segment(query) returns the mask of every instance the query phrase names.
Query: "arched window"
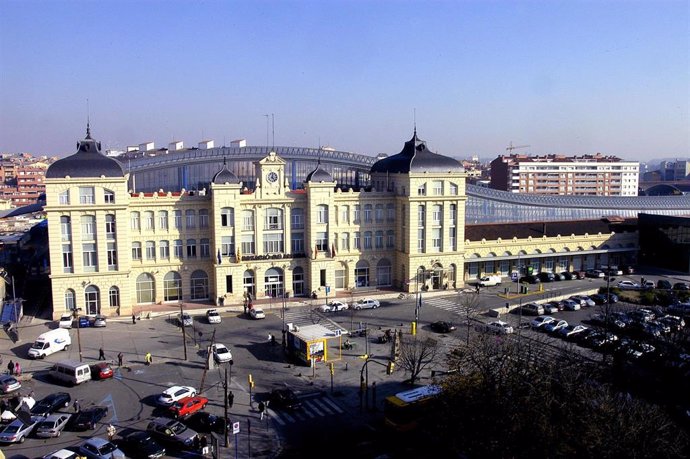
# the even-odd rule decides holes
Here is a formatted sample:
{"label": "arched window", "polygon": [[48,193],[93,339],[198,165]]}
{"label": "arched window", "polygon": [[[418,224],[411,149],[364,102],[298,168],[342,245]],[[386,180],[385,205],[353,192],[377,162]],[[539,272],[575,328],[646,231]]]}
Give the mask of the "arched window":
{"label": "arched window", "polygon": [[65,306],[65,310],[68,311],[72,311],[76,309],[76,305],[75,294],[74,290],[70,289],[67,289],[64,296]]}
{"label": "arched window", "polygon": [[100,304],[99,291],[97,287],[93,285],[89,285],[85,290],[85,306],[86,314],[91,315],[95,315],[100,313]]}
{"label": "arched window", "polygon": [[322,205],[317,205],[316,209],[317,219],[317,223],[323,224],[328,223],[328,205],[324,205],[320,204]]}
{"label": "arched window", "polygon": [[221,208],[221,226],[224,227],[234,227],[234,208],[225,207],[227,208]]}
{"label": "arched window", "polygon": [[119,308],[120,306],[120,299],[119,288],[115,286],[111,286],[109,289],[109,304],[110,308]]}
{"label": "arched window", "polygon": [[243,275],[243,288],[245,293],[252,296],[250,298],[256,298],[256,294],[255,277],[253,270],[246,270]]}
{"label": "arched window", "polygon": [[384,258],[379,261],[377,265],[376,272],[376,285],[381,287],[392,286],[392,265],[389,260]]}
{"label": "arched window", "polygon": [[137,303],[153,303],[155,299],[155,283],[154,279],[152,275],[148,273],[142,273],[137,277],[136,284],[136,291]]}
{"label": "arched window", "polygon": [[191,278],[191,300],[203,300],[209,298],[209,286],[208,275],[203,270],[197,270],[192,273]]}
{"label": "arched window", "polygon": [[180,301],[182,298],[182,281],[181,277],[178,272],[173,271],[169,271],[164,277],[164,301],[168,302],[173,301]]}
{"label": "arched window", "polygon": [[361,260],[357,262],[355,269],[355,281],[357,287],[369,287],[369,270],[370,270],[368,262],[364,260]]}
{"label": "arched window", "polygon": [[284,279],[282,270],[274,267],[275,268],[270,268],[265,272],[264,285],[265,295],[275,298],[283,296],[283,279]]}

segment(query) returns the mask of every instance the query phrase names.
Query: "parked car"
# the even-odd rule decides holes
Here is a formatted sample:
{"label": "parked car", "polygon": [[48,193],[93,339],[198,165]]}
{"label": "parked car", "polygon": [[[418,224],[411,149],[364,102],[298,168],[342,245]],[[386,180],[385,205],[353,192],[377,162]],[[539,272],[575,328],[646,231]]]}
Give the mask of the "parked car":
{"label": "parked car", "polygon": [[670,290],[672,289],[672,285],[669,281],[664,279],[661,279],[657,281],[656,287],[657,289]]}
{"label": "parked car", "polygon": [[35,435],[40,438],[44,438],[59,437],[69,421],[71,416],[70,414],[62,413],[50,415],[38,422],[35,429]]}
{"label": "parked car", "polygon": [[533,315],[537,316],[542,315],[545,313],[543,306],[540,305],[535,303],[530,303],[523,305],[521,308],[521,313],[527,315]]}
{"label": "parked car", "polygon": [[190,427],[198,432],[223,434],[225,427],[225,419],[221,416],[214,415],[205,411],[198,411],[187,418],[183,420],[184,424]]}
{"label": "parked car", "polygon": [[563,273],[553,273],[555,282],[556,281],[563,281],[567,279]]}
{"label": "parked car", "polygon": [[195,396],[191,397],[185,397],[173,403],[168,409],[174,418],[180,418],[188,416],[196,412],[204,409],[209,402],[208,398],[201,396]]}
{"label": "parked car", "polygon": [[79,454],[73,451],[65,449],[60,449],[43,456],[42,459],[77,459],[79,456]]}
{"label": "parked car", "polygon": [[74,318],[72,314],[63,314],[60,318],[58,322],[58,327],[61,328],[71,329],[73,325],[73,322]]}
{"label": "parked car", "polygon": [[577,278],[575,274],[571,272],[566,271],[561,273],[560,273],[564,279],[565,280],[572,280]]}
{"label": "parked car", "polygon": [[92,322],[90,317],[86,316],[80,316],[78,319],[78,327],[81,328],[88,328],[92,326]]}
{"label": "parked car", "polygon": [[541,328],[547,324],[548,324],[557,320],[552,317],[548,316],[541,316],[534,319],[530,322],[531,327],[537,329]]}
{"label": "parked car", "polygon": [[576,324],[570,324],[558,330],[558,335],[566,339],[576,339],[578,335],[588,330],[588,327],[582,325]]}
{"label": "parked car", "polygon": [[431,324],[430,327],[431,330],[438,333],[448,333],[456,329],[456,327],[452,325],[452,323],[445,321],[438,321]]}
{"label": "parked car", "polygon": [[656,349],[653,345],[635,340],[626,339],[622,339],[616,349],[616,355],[632,359],[639,359],[649,354],[653,353]]}
{"label": "parked car", "polygon": [[684,291],[690,290],[690,288],[687,283],[682,282],[678,282],[678,283],[673,284],[673,290],[677,290]]}
{"label": "parked car", "polygon": [[602,271],[594,269],[590,269],[585,271],[585,273],[586,277],[593,278],[604,278],[606,274]]}
{"label": "parked car", "polygon": [[589,296],[583,295],[574,295],[569,298],[575,301],[578,301],[582,307],[592,307],[596,305],[596,304]]}
{"label": "parked car", "polygon": [[573,273],[574,279],[584,279],[586,276],[586,272],[584,271],[574,271]]}
{"label": "parked car", "polygon": [[640,285],[637,283],[632,281],[626,280],[622,280],[617,283],[617,287],[622,290],[635,290],[640,289]]}
{"label": "parked car", "polygon": [[190,448],[194,445],[195,440],[198,436],[197,432],[178,421],[166,418],[155,418],[148,423],[146,430],[150,433],[158,440],[177,447]]}
{"label": "parked car", "polygon": [[36,416],[48,416],[61,408],[67,408],[71,401],[71,397],[69,393],[63,392],[58,392],[49,395],[37,402],[30,410],[31,415]]}
{"label": "parked car", "polygon": [[112,378],[114,375],[114,373],[110,363],[102,361],[94,364],[90,365],[90,368],[92,379],[97,380],[102,380]]}
{"label": "parked car", "polygon": [[175,402],[183,398],[188,397],[192,397],[196,395],[197,391],[193,387],[187,386],[172,386],[164,391],[158,398],[158,404],[165,406],[170,406]]}
{"label": "parked car", "polygon": [[625,265],[621,267],[625,274],[633,274],[635,273],[635,269],[634,266],[630,265]]}
{"label": "parked car", "polygon": [[221,323],[221,316],[219,312],[215,309],[210,309],[206,311],[206,315],[207,321],[210,324],[217,324]]}
{"label": "parked car", "polygon": [[79,453],[89,459],[125,459],[125,454],[113,443],[105,439],[98,437],[94,437],[87,440],[79,446]]}
{"label": "parked car", "polygon": [[97,423],[108,414],[108,407],[94,406],[82,410],[72,416],[69,423],[70,430],[91,430],[95,429]]}
{"label": "parked car", "polygon": [[647,290],[654,289],[655,287],[655,282],[651,280],[646,280],[641,284],[641,288]]}
{"label": "parked car", "polygon": [[581,309],[581,307],[580,303],[570,299],[568,299],[563,301],[564,309],[565,310],[572,311],[576,311]]}
{"label": "parked car", "polygon": [[150,432],[142,431],[135,431],[124,437],[120,444],[121,449],[126,453],[128,457],[135,459],[158,459],[166,455],[166,449],[155,440]]}
{"label": "parked car", "polygon": [[589,345],[593,349],[598,350],[602,350],[613,349],[618,344],[619,340],[618,336],[610,332],[602,332],[590,334],[587,338]]}
{"label": "parked car", "polygon": [[543,282],[552,282],[556,279],[553,273],[546,272],[542,272],[537,275],[540,281]]}
{"label": "parked car", "polygon": [[559,312],[559,308],[558,306],[559,302],[548,302],[541,305],[542,306],[544,310],[544,314],[553,314]]}
{"label": "parked car", "polygon": [[523,283],[536,284],[540,283],[540,279],[536,276],[532,275],[527,275],[529,276],[524,276],[519,278],[519,283]]}
{"label": "parked car", "polygon": [[322,312],[336,312],[344,310],[346,310],[350,307],[348,305],[340,301],[332,301],[327,304],[321,305],[318,309]]}
{"label": "parked car", "polygon": [[514,331],[513,327],[507,323],[503,321],[497,320],[498,321],[493,321],[483,325],[484,326],[479,327],[484,331],[497,334],[512,334]]}
{"label": "parked car", "polygon": [[0,375],[0,393],[4,394],[8,394],[17,391],[21,388],[21,383],[13,376],[5,374]]}
{"label": "parked car", "polygon": [[380,307],[380,302],[377,300],[369,298],[365,298],[357,301],[353,304],[353,308],[356,310],[367,309],[374,309]]}
{"label": "parked car", "polygon": [[265,314],[262,308],[254,307],[249,310],[249,314],[252,319],[256,320],[261,319],[265,319]]}
{"label": "parked car", "polygon": [[294,410],[301,408],[302,405],[301,402],[293,390],[289,388],[276,388],[278,389],[273,389],[269,397],[270,405],[273,407]]}
{"label": "parked car", "polygon": [[106,327],[107,323],[107,318],[103,315],[97,314],[94,318],[93,323],[93,327],[97,327],[99,328]]}
{"label": "parked car", "polygon": [[231,362],[232,365],[233,360],[232,355],[229,349],[223,344],[219,343],[216,343],[211,346],[211,351],[213,355],[214,361],[217,363],[222,363]]}
{"label": "parked car", "polygon": [[191,316],[186,312],[181,313],[183,314],[178,314],[177,319],[178,325],[186,327],[191,326],[189,327],[193,326],[193,320]]}
{"label": "parked car", "polygon": [[559,330],[563,328],[568,326],[568,322],[564,320],[557,320],[544,325],[543,329],[547,332],[550,333],[555,333]]}
{"label": "parked car", "polygon": [[546,303],[545,308],[545,312],[546,310],[546,305],[550,306],[549,310],[553,310],[554,308],[558,311],[563,311],[564,309],[564,305],[563,301],[554,301],[556,300]]}
{"label": "parked car", "polygon": [[23,443],[33,430],[37,422],[36,418],[31,418],[31,420],[28,424],[19,419],[15,419],[0,432],[0,443]]}
{"label": "parked car", "polygon": [[596,313],[590,316],[589,322],[593,324],[608,327],[612,327],[620,330],[626,327],[626,323],[615,317],[615,313],[611,313],[607,315],[600,313]]}
{"label": "parked car", "polygon": [[660,321],[658,322],[664,323],[670,326],[671,331],[679,331],[684,328],[686,324],[683,318],[677,316],[669,315],[665,315],[656,320]]}

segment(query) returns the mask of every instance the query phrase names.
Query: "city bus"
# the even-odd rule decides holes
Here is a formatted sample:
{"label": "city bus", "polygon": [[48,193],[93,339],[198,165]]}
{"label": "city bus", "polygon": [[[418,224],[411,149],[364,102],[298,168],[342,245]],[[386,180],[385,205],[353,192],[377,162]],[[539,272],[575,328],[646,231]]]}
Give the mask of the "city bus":
{"label": "city bus", "polygon": [[433,414],[434,404],[438,399],[438,396],[441,392],[441,387],[437,385],[428,385],[397,393],[386,398],[384,402],[384,418],[386,427],[390,428],[397,431],[410,431],[416,429],[421,421],[426,417]]}

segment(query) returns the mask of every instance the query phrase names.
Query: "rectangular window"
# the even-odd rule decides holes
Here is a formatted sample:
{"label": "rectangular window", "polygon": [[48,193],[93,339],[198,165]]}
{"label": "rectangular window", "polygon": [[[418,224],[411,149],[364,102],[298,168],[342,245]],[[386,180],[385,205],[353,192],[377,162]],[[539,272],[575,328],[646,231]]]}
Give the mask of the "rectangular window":
{"label": "rectangular window", "polygon": [[417,248],[419,252],[424,252],[425,245],[424,234],[425,236],[424,229],[419,227],[418,232],[418,241]]}
{"label": "rectangular window", "polygon": [[168,229],[168,212],[166,211],[159,211],[158,214],[159,225],[159,229],[162,230],[167,231]]}
{"label": "rectangular window", "polygon": [[418,187],[418,196],[426,196],[426,184],[423,184]]}
{"label": "rectangular window", "polygon": [[62,247],[63,269],[63,273],[73,273],[73,258],[71,244],[63,244]]}
{"label": "rectangular window", "polygon": [[70,204],[69,199],[69,191],[67,190],[65,191],[60,193],[59,196],[59,204],[62,205],[68,205]]}
{"label": "rectangular window", "polygon": [[382,222],[384,218],[384,212],[383,205],[378,204],[380,205],[376,205],[375,210],[375,218],[376,222]]}
{"label": "rectangular window", "polygon": [[106,238],[109,240],[113,240],[116,238],[115,235],[115,219],[114,215],[106,215],[105,227],[106,233]]}
{"label": "rectangular window", "polygon": [[340,238],[340,250],[348,251],[350,250],[349,243],[349,233],[345,232],[347,233],[341,233]]}
{"label": "rectangular window", "polygon": [[341,206],[340,213],[340,224],[348,224],[349,222],[349,206],[345,205]]}
{"label": "rectangular window", "polygon": [[317,250],[322,251],[320,252],[325,252],[329,250],[328,235],[326,232],[317,232],[316,235],[316,244]]}
{"label": "rectangular window", "polygon": [[459,190],[457,184],[451,183],[450,186],[450,194],[453,195],[458,195]]}
{"label": "rectangular window", "polygon": [[389,230],[388,232],[387,230],[387,240],[386,247],[392,250],[395,246],[395,234],[393,230]]}
{"label": "rectangular window", "polygon": [[80,204],[95,204],[95,196],[94,187],[79,187]]}
{"label": "rectangular window", "polygon": [[185,211],[186,223],[186,228],[188,229],[192,229],[196,228],[196,213],[195,211],[190,209]]}
{"label": "rectangular window", "polygon": [[354,232],[353,241],[353,245],[354,249],[359,250],[361,250],[361,233],[359,232]]}
{"label": "rectangular window", "polygon": [[425,206],[421,204],[418,208],[418,226],[420,227],[424,227],[425,223]]}
{"label": "rectangular window", "polygon": [[226,275],[226,293],[233,293],[233,288],[232,275]]}
{"label": "rectangular window", "polygon": [[95,216],[82,216],[82,240],[89,241],[93,241],[96,239]]}
{"label": "rectangular window", "polygon": [[372,220],[372,209],[371,205],[365,205],[364,210],[364,218],[365,222],[371,222]]}
{"label": "rectangular window", "polygon": [[281,214],[279,209],[267,209],[266,213],[265,222],[265,230],[281,230],[282,228]]}
{"label": "rectangular window", "polygon": [[117,249],[114,242],[108,242],[108,271],[117,271]]}
{"label": "rectangular window", "polygon": [[450,207],[450,211],[449,222],[450,226],[455,226],[457,218],[457,207],[455,204],[451,204]]}
{"label": "rectangular window", "polygon": [[174,228],[178,230],[182,229],[182,211],[180,210],[174,210],[173,212],[174,224]]}
{"label": "rectangular window", "polygon": [[241,248],[241,254],[254,255],[255,253],[255,244],[253,235],[242,235]]}
{"label": "rectangular window", "polygon": [[71,222],[70,217],[65,216],[61,216],[63,217],[60,217],[61,227],[61,231],[62,241],[71,241]]}
{"label": "rectangular window", "polygon": [[443,182],[441,181],[434,181],[432,182],[433,190],[433,194],[436,195],[442,195],[443,193]]}
{"label": "rectangular window", "polygon": [[234,208],[225,208],[221,209],[221,226],[224,227],[234,227]]}
{"label": "rectangular window", "polygon": [[380,249],[384,248],[383,247],[383,242],[384,240],[383,235],[383,231],[376,231],[375,236],[375,248]]}
{"label": "rectangular window", "polygon": [[321,269],[320,272],[320,286],[325,287],[327,284],[326,270],[325,269]]}
{"label": "rectangular window", "polygon": [[391,222],[395,220],[395,208],[394,204],[388,204],[387,207],[387,219],[390,223]]}
{"label": "rectangular window", "polygon": [[115,201],[115,193],[109,190],[105,190],[104,193],[104,202],[107,204],[113,204]]}
{"label": "rectangular window", "polygon": [[173,243],[173,255],[175,259],[182,259],[183,257],[183,245],[182,240],[174,240]]}
{"label": "rectangular window", "polygon": [[438,252],[442,251],[441,250],[442,243],[441,232],[441,228],[433,228],[432,231],[432,245],[433,251]]}
{"label": "rectangular window", "polygon": [[168,260],[170,257],[170,250],[169,241],[165,240],[167,241],[160,241],[159,245],[159,249],[160,257],[163,260]]}
{"label": "rectangular window", "polygon": [[296,208],[291,210],[291,229],[304,229],[304,216],[302,208]]}
{"label": "rectangular window", "polygon": [[242,219],[243,225],[242,229],[245,231],[254,231],[254,215],[252,211],[243,211],[242,214]]}
{"label": "rectangular window", "polygon": [[96,243],[87,243],[82,245],[83,259],[83,267],[85,272],[95,272],[97,268],[97,262]]}
{"label": "rectangular window", "polygon": [[155,227],[154,226],[154,212],[152,211],[147,211],[145,212],[144,213],[144,229],[148,231],[153,231]]}
{"label": "rectangular window", "polygon": [[354,223],[360,223],[361,211],[361,206],[359,205],[354,205],[353,212],[353,219]]}
{"label": "rectangular window", "polygon": [[194,239],[187,239],[186,244],[187,259],[192,259],[197,257],[197,251],[196,240]]}
{"label": "rectangular window", "polygon": [[210,240],[208,239],[204,238],[200,240],[200,257],[203,258],[210,258]]}
{"label": "rectangular window", "polygon": [[145,249],[146,259],[149,260],[155,260],[156,254],[156,249],[155,242],[153,241],[147,241],[146,244]]}
{"label": "rectangular window", "polygon": [[284,251],[283,238],[283,233],[277,234],[264,234],[264,253],[268,254],[277,253],[281,253]]}
{"label": "rectangular window", "polygon": [[449,227],[449,238],[450,250],[454,251],[457,250],[456,241],[456,229],[455,227],[451,227],[450,229]]}
{"label": "rectangular window", "polygon": [[439,205],[434,205],[432,209],[432,217],[433,225],[440,225],[442,220],[442,207]]}
{"label": "rectangular window", "polygon": [[291,252],[294,254],[298,254],[305,253],[304,242],[304,233],[291,233]]}
{"label": "rectangular window", "polygon": [[138,212],[132,212],[130,216],[131,222],[131,230],[135,231],[139,231],[140,229],[140,213]]}
{"label": "rectangular window", "polygon": [[[229,256],[234,255],[234,236],[221,236],[221,252],[222,256]],[[242,248],[242,253],[247,254],[253,254],[253,251],[247,252],[244,248],[244,242]],[[253,240],[252,236],[249,236],[249,240]],[[243,243],[245,238],[247,236],[243,236]]]}
{"label": "rectangular window", "polygon": [[132,259],[140,261],[142,258],[142,250],[141,243],[139,242],[133,242],[132,245]]}
{"label": "rectangular window", "polygon": [[372,247],[372,234],[369,230],[364,233],[364,249],[369,251]]}
{"label": "rectangular window", "polygon": [[335,270],[335,285],[336,289],[344,289],[345,287],[345,270]]}
{"label": "rectangular window", "polygon": [[317,223],[323,224],[328,223],[328,206],[323,205],[319,205],[318,207],[317,205]]}
{"label": "rectangular window", "polygon": [[208,228],[209,226],[209,215],[208,210],[204,209],[199,210],[199,227],[202,228]]}

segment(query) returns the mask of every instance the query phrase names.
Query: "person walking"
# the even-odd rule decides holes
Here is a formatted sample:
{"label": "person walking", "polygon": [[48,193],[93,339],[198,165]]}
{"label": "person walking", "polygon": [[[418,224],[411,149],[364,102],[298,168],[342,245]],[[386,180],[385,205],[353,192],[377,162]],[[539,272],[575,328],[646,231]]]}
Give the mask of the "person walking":
{"label": "person walking", "polygon": [[150,352],[147,352],[145,356],[145,363],[147,366],[151,364],[152,362],[152,356]]}
{"label": "person walking", "polygon": [[98,360],[106,360],[103,348],[101,346],[99,349],[99,356]]}
{"label": "person walking", "polygon": [[80,404],[78,400],[75,400],[73,404],[73,408],[75,413],[79,413],[81,411]]}
{"label": "person walking", "polygon": [[227,396],[228,398],[228,408],[232,408],[234,403],[234,393],[231,391],[229,391]]}
{"label": "person walking", "polygon": [[258,410],[260,414],[260,420],[263,420],[265,411],[265,405],[261,400],[258,405]]}
{"label": "person walking", "polygon": [[136,318],[134,313],[132,313],[132,324],[136,324]]}
{"label": "person walking", "polygon": [[116,428],[111,424],[109,424],[106,430],[106,431],[109,441],[113,441],[116,434]]}
{"label": "person walking", "polygon": [[12,375],[14,374],[15,366],[14,362],[11,360],[10,360],[7,366],[9,374]]}
{"label": "person walking", "polygon": [[117,356],[118,360],[118,365],[120,368],[123,364],[123,356],[122,352],[119,352]]}
{"label": "person walking", "polygon": [[14,375],[17,376],[21,376],[21,373],[22,369],[19,361],[18,360],[15,364]]}

